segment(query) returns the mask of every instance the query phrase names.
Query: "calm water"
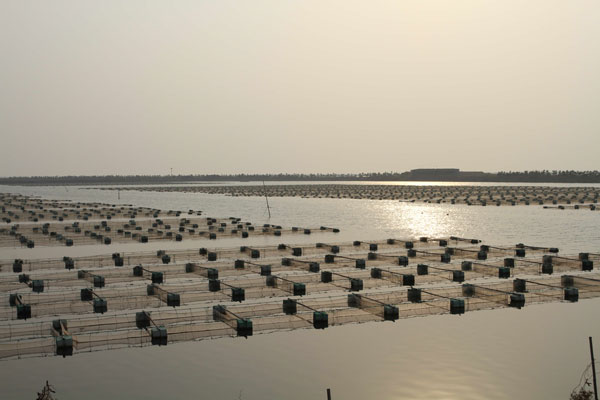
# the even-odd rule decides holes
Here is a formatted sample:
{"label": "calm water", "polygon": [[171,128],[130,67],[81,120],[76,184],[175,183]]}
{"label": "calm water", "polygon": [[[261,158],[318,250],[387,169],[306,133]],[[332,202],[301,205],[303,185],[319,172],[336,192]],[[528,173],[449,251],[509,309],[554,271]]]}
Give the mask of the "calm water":
{"label": "calm water", "polygon": [[[325,389],[331,386],[334,399],[567,399],[589,361],[587,337],[593,335],[600,344],[600,298],[572,304],[560,303],[528,306],[521,310],[508,309],[467,313],[462,316],[439,316],[335,327],[320,331],[310,329],[253,336],[249,339],[227,338],[157,347],[127,349],[76,355],[65,359],[55,357],[0,362],[2,398],[32,398],[47,379],[55,385],[60,399],[94,399],[117,398],[152,399],[178,398],[253,399],[325,399]],[[587,210],[545,210],[540,206],[489,207],[413,204],[388,201],[284,198],[272,198],[272,224],[339,227],[343,232],[336,234],[286,237],[288,242],[373,239],[453,235],[478,238],[490,243],[511,245],[517,242],[559,247],[561,252],[600,251],[600,213]],[[116,192],[58,187],[0,187],[0,191],[40,195],[48,198],[132,204],[167,209],[200,209],[212,216],[237,216],[260,224],[268,221],[263,198],[245,198],[198,194],[137,192],[123,191],[119,202]],[[173,243],[120,245],[0,250],[0,258],[29,258],[165,248],[238,245],[241,239]],[[283,238],[261,237],[242,243],[275,244]]]}

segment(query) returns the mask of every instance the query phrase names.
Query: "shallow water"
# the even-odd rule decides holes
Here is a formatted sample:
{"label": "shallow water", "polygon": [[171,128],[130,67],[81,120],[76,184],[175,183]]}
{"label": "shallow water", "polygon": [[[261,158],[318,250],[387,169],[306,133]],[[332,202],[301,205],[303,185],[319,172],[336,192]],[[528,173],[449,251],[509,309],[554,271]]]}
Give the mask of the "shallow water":
{"label": "shallow water", "polygon": [[[248,339],[226,338],[158,347],[125,349],[83,354],[64,359],[55,357],[0,362],[2,369],[0,380],[2,398],[31,398],[47,379],[56,387],[60,399],[140,398],[299,399],[325,399],[325,388],[332,387],[333,399],[495,399],[516,398],[539,399],[567,399],[589,361],[587,336],[595,336],[600,342],[600,298],[572,304],[560,303],[528,306],[521,310],[509,309],[473,312],[459,317],[449,315],[333,327],[320,332],[311,329],[260,335]],[[390,201],[282,198],[270,200],[273,215],[270,222],[283,225],[340,227],[340,234],[235,239],[204,240],[64,248],[0,249],[0,258],[27,258],[170,248],[219,247],[240,244],[275,244],[281,242],[336,241],[452,235],[477,238],[493,244],[525,244],[559,247],[561,252],[600,251],[600,213],[583,210],[549,210],[538,206],[486,207],[455,205],[410,204]],[[115,191],[81,190],[75,187],[0,187],[0,191],[39,195],[49,198],[131,204],[167,209],[199,209],[212,216],[236,216],[258,223],[268,222],[264,198],[254,197],[243,198],[198,194],[121,191],[119,200]]]}

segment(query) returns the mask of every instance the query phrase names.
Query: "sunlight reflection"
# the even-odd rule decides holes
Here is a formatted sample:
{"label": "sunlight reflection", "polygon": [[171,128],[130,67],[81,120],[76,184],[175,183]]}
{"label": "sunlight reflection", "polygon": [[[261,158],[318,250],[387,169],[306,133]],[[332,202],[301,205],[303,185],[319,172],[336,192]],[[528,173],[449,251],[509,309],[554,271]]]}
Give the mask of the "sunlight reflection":
{"label": "sunlight reflection", "polygon": [[420,236],[439,237],[451,232],[457,232],[457,219],[449,213],[447,207],[440,207],[436,205],[422,204],[409,204],[393,202],[382,202],[380,205],[383,213],[387,216],[390,228],[401,226],[409,230],[410,236]]}

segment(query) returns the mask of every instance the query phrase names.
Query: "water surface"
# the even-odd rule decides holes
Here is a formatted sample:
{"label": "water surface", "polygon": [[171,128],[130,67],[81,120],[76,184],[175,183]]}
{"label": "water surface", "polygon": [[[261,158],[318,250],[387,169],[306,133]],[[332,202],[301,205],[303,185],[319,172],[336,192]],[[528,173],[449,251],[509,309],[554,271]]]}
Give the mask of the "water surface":
{"label": "water surface", "polygon": [[[157,347],[123,349],[80,354],[67,358],[50,357],[2,362],[1,389],[4,398],[32,398],[48,379],[55,386],[60,399],[94,399],[117,398],[144,399],[184,398],[247,399],[325,399],[325,389],[331,386],[334,399],[567,399],[589,361],[587,336],[595,336],[600,343],[600,298],[572,304],[560,303],[528,306],[521,310],[509,309],[473,312],[460,316],[449,315],[406,319],[401,321],[345,325],[319,331],[311,329],[257,335],[248,339],[225,338]],[[25,249],[0,249],[0,258],[26,258],[142,250],[249,244],[275,244],[285,240],[291,242],[340,241],[453,235],[478,238],[490,243],[511,245],[520,242],[561,248],[561,252],[600,251],[600,213],[583,210],[546,210],[539,206],[487,207],[440,204],[411,204],[392,201],[285,198],[270,198],[273,216],[268,220],[264,199],[256,197],[243,198],[192,193],[121,192],[119,201],[116,192],[58,187],[18,187],[0,186],[0,191],[39,195],[49,198],[137,205],[167,209],[200,209],[212,216],[237,216],[258,223],[270,222],[290,226],[333,226],[342,229],[340,234],[301,235],[279,238],[262,236],[243,241],[239,239],[201,240],[152,244],[128,244]]]}

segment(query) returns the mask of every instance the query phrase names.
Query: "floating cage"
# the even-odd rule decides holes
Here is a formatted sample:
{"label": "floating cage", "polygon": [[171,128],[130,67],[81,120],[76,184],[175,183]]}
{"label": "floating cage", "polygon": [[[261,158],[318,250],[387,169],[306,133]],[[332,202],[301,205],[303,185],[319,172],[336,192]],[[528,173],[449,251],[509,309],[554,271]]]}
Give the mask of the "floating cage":
{"label": "floating cage", "polygon": [[394,321],[399,318],[399,308],[390,304],[386,304],[380,301],[363,295],[355,294],[348,294],[348,306],[358,308],[378,316],[384,320]]}
{"label": "floating cage", "polygon": [[243,318],[228,310],[224,305],[213,306],[213,320],[223,322],[235,330],[238,336],[248,337],[253,335],[253,327],[252,320],[247,318]]}
{"label": "floating cage", "polygon": [[[394,238],[393,242],[362,242],[365,246],[351,243],[329,244],[325,246],[300,246],[302,258],[290,258],[291,247],[269,246],[255,248],[269,264],[255,262],[248,251],[241,255],[238,248],[216,249],[217,260],[208,262],[208,250],[169,250],[170,263],[162,264],[162,255],[155,251],[90,257],[73,257],[74,269],[65,269],[65,258],[18,263],[25,272],[11,273],[14,261],[0,264],[8,274],[0,280],[0,289],[10,305],[0,310],[0,339],[0,358],[57,354],[56,337],[69,336],[73,339],[72,353],[125,346],[163,345],[167,343],[227,336],[250,336],[255,333],[311,327],[318,329],[349,323],[392,320],[416,316],[451,314],[502,307],[520,308],[527,304],[552,301],[576,302],[579,298],[598,297],[600,285],[594,272],[583,271],[581,257],[558,256],[546,250],[523,246],[528,251],[525,257],[512,258],[516,247],[488,247],[486,260],[477,260],[477,252],[483,250],[477,242],[454,240],[451,247],[439,248],[439,240],[413,241],[413,249],[404,247],[408,241]],[[553,263],[554,274],[529,278],[533,273],[542,273],[544,261]],[[325,271],[321,271],[319,264],[326,253],[335,256]],[[33,281],[43,281],[44,292],[33,292]],[[375,254],[367,271],[361,267],[370,252]],[[409,263],[398,262],[409,251],[416,251]],[[117,257],[133,269],[119,268],[113,265]],[[453,252],[454,262],[444,263],[441,257]],[[96,277],[104,278],[104,287],[93,284]],[[368,243],[378,243],[377,253],[366,247]],[[586,260],[593,262],[600,257],[590,252]],[[339,253],[331,254],[329,246],[339,247]],[[224,306],[213,315],[213,304]],[[54,323],[57,318],[64,320],[63,327]],[[528,278],[521,287],[518,282],[523,276]],[[512,266],[507,265],[507,258],[513,259]],[[515,280],[503,279],[515,275]],[[80,287],[88,281],[89,287]]]}

